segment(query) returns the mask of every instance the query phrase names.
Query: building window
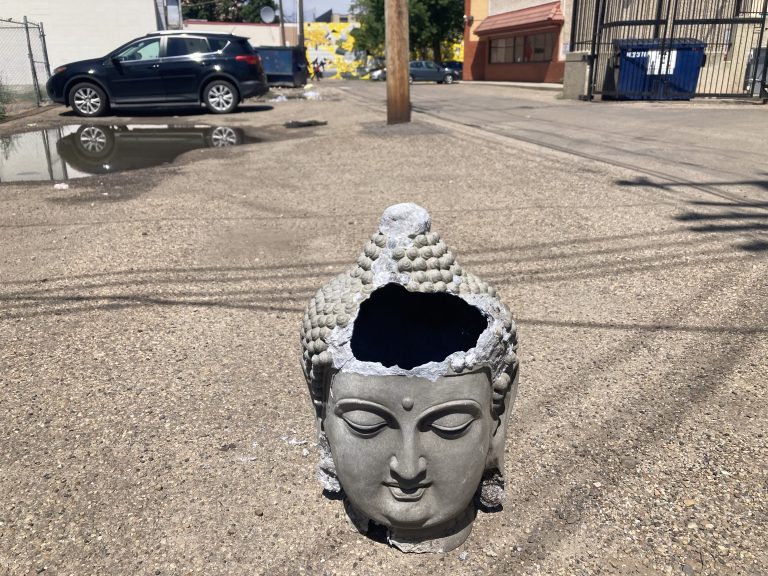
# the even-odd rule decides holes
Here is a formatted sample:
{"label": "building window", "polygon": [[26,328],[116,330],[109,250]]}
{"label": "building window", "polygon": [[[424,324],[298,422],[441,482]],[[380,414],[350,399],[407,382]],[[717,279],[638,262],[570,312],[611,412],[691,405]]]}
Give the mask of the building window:
{"label": "building window", "polygon": [[494,64],[509,63],[542,62],[548,62],[552,60],[552,52],[556,34],[550,32],[505,38],[494,39],[490,40],[490,63]]}

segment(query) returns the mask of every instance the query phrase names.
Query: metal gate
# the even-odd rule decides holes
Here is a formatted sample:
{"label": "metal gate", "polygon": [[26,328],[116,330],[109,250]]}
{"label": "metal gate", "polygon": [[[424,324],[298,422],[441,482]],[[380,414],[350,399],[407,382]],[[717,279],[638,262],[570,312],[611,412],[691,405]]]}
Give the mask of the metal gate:
{"label": "metal gate", "polygon": [[[768,98],[766,79],[768,71],[766,18],[768,9],[768,0],[574,0],[570,50],[589,52],[592,65],[590,69],[589,96],[599,94],[605,97],[617,96],[615,76],[622,74],[617,68],[622,40],[653,40],[656,48],[655,62],[668,62],[670,53],[680,46],[695,40],[705,45],[703,63],[694,82],[693,95],[708,97]],[[647,74],[652,74],[651,67],[649,58]]]}

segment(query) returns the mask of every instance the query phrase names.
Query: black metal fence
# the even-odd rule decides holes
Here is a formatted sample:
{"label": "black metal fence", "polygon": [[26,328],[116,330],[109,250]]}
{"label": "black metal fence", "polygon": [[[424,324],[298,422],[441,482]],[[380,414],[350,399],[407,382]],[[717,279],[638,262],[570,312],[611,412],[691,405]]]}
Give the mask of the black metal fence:
{"label": "black metal fence", "polygon": [[695,40],[705,43],[705,54],[694,90],[694,96],[756,98],[768,98],[766,86],[768,41],[766,27],[768,0],[574,0],[571,41],[571,51],[589,51],[592,63],[590,78],[590,94],[613,95],[616,89],[614,74],[621,73],[616,69],[618,40],[655,40],[659,57],[656,62],[667,62],[668,55],[681,42]]}
{"label": "black metal fence", "polygon": [[3,107],[6,112],[14,112],[20,109],[38,106],[46,100],[45,85],[50,75],[43,24],[28,21],[25,16],[21,21],[0,19],[0,55],[2,55],[2,64],[0,68],[0,114]]}

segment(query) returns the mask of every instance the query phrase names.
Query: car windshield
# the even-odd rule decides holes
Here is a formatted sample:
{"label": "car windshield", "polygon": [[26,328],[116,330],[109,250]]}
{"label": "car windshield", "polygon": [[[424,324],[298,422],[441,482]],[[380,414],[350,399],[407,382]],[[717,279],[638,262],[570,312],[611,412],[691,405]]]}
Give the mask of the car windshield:
{"label": "car windshield", "polygon": [[146,60],[159,58],[160,42],[158,38],[144,39],[133,43],[128,46],[115,55],[116,58],[127,61],[136,60]]}

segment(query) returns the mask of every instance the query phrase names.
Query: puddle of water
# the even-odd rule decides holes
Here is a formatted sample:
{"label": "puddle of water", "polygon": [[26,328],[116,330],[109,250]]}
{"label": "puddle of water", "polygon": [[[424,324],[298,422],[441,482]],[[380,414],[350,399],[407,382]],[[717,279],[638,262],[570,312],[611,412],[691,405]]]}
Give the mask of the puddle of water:
{"label": "puddle of water", "polygon": [[144,125],[70,125],[49,129],[31,131],[0,137],[0,182],[41,181],[62,181],[122,171],[140,169],[172,162],[180,155],[191,150],[210,147],[219,148],[259,142],[258,138],[247,135],[243,129],[224,126]]}

